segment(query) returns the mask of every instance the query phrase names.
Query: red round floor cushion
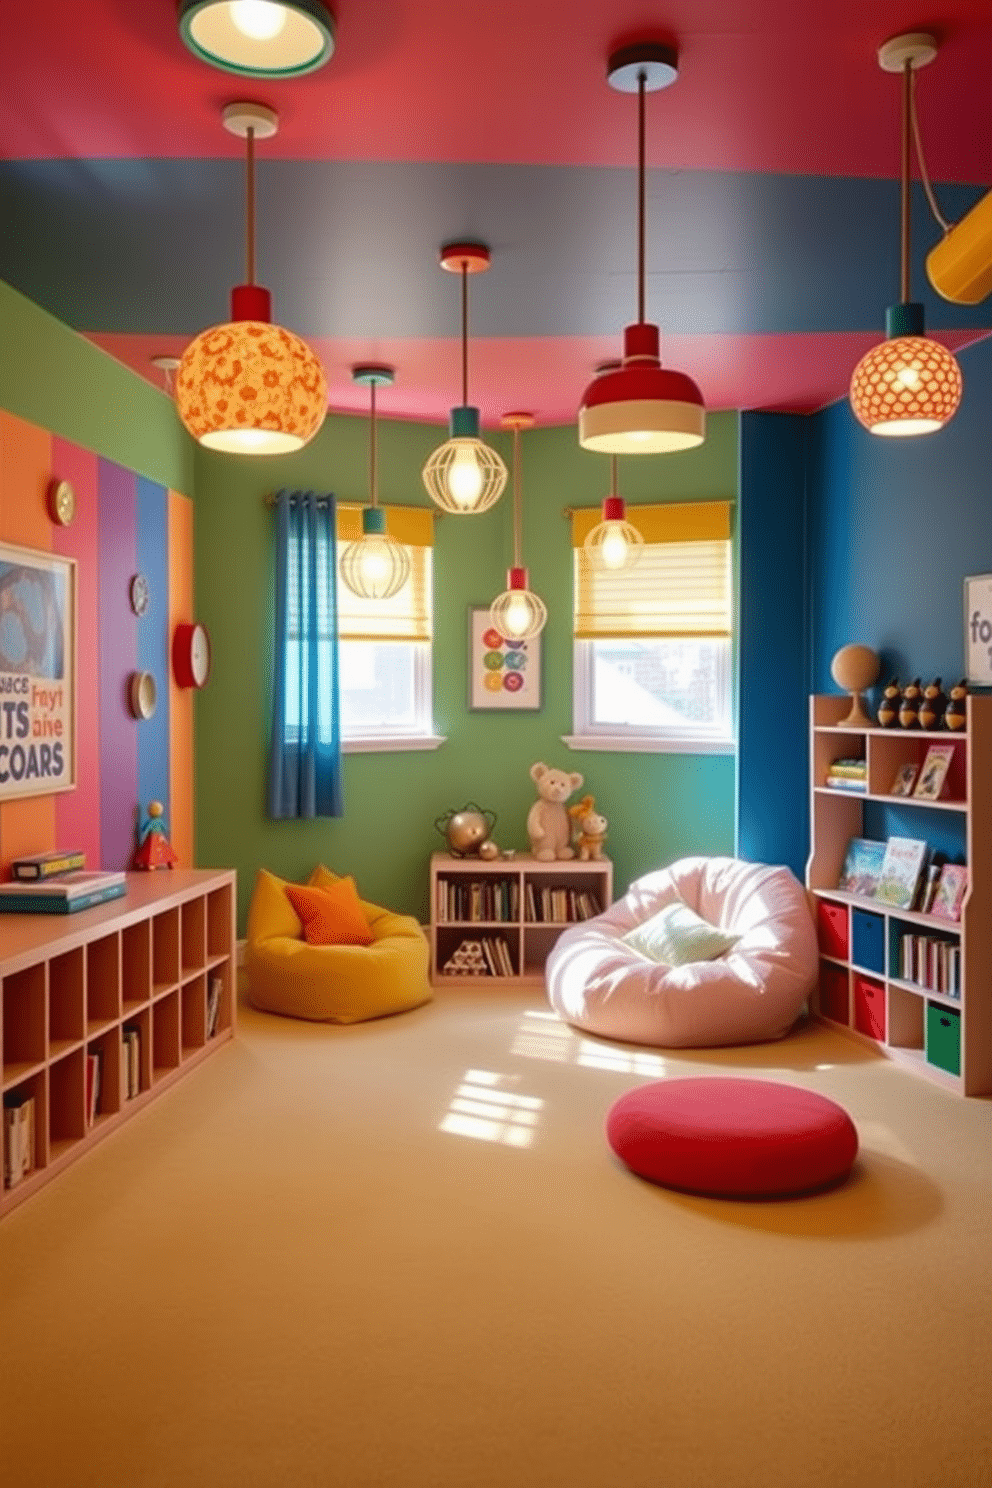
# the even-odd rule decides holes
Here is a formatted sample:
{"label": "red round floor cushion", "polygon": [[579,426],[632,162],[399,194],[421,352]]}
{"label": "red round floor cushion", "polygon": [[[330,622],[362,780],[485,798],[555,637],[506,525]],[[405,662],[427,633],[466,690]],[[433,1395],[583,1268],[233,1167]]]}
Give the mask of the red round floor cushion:
{"label": "red round floor cushion", "polygon": [[700,1194],[739,1198],[791,1196],[824,1188],[846,1177],[858,1152],[857,1128],[842,1107],[824,1096],[795,1086],[756,1079],[705,1077],[659,1081],[631,1090],[614,1104],[607,1117],[606,1134],[614,1153],[636,1174],[661,1185]]}

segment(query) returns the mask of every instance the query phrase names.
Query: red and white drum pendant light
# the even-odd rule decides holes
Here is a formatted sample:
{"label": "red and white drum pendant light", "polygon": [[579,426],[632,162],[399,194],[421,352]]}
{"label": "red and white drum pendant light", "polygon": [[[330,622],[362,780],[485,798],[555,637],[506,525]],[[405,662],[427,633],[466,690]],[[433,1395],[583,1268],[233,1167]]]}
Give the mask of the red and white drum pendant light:
{"label": "red and white drum pendant light", "polygon": [[678,55],[675,47],[658,43],[640,43],[615,51],[608,60],[608,83],[617,91],[638,93],[638,320],[624,329],[623,359],[618,369],[599,374],[585,390],[579,412],[578,435],[581,447],[607,454],[647,454],[683,451],[700,445],[705,437],[705,410],[701,391],[687,375],[661,367],[659,329],[645,320],[645,93],[669,86],[678,77]]}
{"label": "red and white drum pendant light", "polygon": [[321,363],[309,346],[291,331],[272,323],[270,291],[254,282],[255,254],[254,201],[254,139],[274,136],[279,119],[274,111],[258,103],[233,103],[223,110],[223,126],[246,141],[246,238],[247,282],[231,290],[231,321],[205,330],[186,347],[175,375],[175,402],[180,418],[191,435],[206,447],[224,452],[255,455],[289,453],[302,447],[318,432],[327,410],[327,384]]}
{"label": "red and white drum pendant light", "polygon": [[547,609],[540,597],[530,590],[528,570],[523,566],[521,533],[522,517],[520,430],[533,427],[534,419],[531,413],[515,412],[504,415],[502,426],[513,430],[513,566],[508,570],[506,590],[494,599],[490,608],[490,618],[494,627],[507,640],[520,641],[537,636],[543,629],[548,617]]}

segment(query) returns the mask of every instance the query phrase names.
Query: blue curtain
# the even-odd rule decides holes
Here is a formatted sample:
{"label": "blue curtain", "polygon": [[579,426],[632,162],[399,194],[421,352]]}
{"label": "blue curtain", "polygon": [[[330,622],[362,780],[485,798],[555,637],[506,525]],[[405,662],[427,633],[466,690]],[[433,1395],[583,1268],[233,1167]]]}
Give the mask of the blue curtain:
{"label": "blue curtain", "polygon": [[333,496],[281,491],[276,498],[276,572],[273,713],[268,792],[268,814],[275,819],[342,816],[335,542],[335,502]]}

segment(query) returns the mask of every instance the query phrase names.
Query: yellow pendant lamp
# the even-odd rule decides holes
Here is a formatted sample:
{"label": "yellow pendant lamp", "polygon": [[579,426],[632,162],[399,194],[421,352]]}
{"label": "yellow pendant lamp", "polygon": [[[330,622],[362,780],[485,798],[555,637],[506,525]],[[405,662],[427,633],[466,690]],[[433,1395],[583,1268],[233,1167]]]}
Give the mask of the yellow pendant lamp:
{"label": "yellow pendant lamp", "polygon": [[924,33],[911,33],[894,37],[879,48],[878,61],[882,70],[902,73],[901,224],[901,261],[900,302],[886,309],[886,340],[870,350],[855,367],[850,384],[850,405],[857,419],[871,433],[888,437],[909,437],[936,432],[954,416],[962,397],[962,380],[958,365],[951,352],[924,334],[924,305],[909,301],[910,257],[910,139],[913,105],[913,71],[931,62],[938,51],[933,37]]}
{"label": "yellow pendant lamp", "polygon": [[422,477],[429,496],[444,511],[457,515],[479,514],[491,508],[502,494],[509,476],[500,454],[480,439],[479,409],[468,405],[468,307],[467,275],[488,271],[490,264],[489,248],[479,243],[452,243],[441,248],[440,262],[443,269],[461,274],[462,307],[462,405],[451,410],[448,440],[432,454],[423,468]]}
{"label": "yellow pendant lamp", "polygon": [[362,509],[362,537],[347,545],[342,554],[339,570],[343,583],[358,597],[366,599],[388,599],[397,594],[410,577],[411,561],[406,548],[387,534],[386,514],[378,505],[376,419],[376,387],[391,385],[394,380],[393,368],[379,365],[364,365],[353,368],[353,380],[370,388],[370,434],[369,481],[370,505]]}
{"label": "yellow pendant lamp", "polygon": [[205,330],[186,347],[175,376],[175,400],[179,417],[190,434],[205,447],[229,453],[258,455],[281,454],[298,450],[318,432],[327,411],[327,387],[322,365],[311,349],[293,332],[272,323],[270,291],[254,282],[254,139],[275,135],[278,119],[274,111],[257,103],[234,103],[223,109],[224,128],[246,140],[246,237],[247,283],[235,287],[231,294],[231,321]]}
{"label": "yellow pendant lamp", "polygon": [[507,640],[520,641],[536,637],[543,629],[548,617],[547,609],[540,597],[529,589],[529,575],[522,563],[521,540],[522,510],[520,446],[520,431],[534,426],[534,419],[531,413],[513,412],[502,417],[502,426],[513,430],[513,566],[508,570],[506,590],[494,599],[490,608],[490,618],[493,626]]}
{"label": "yellow pendant lamp", "polygon": [[645,321],[645,93],[667,87],[678,77],[678,54],[674,47],[650,42],[631,45],[611,54],[608,63],[608,82],[616,91],[638,94],[638,321],[624,329],[623,359],[618,368],[598,374],[584,392],[578,416],[578,436],[581,447],[607,454],[647,454],[683,451],[700,445],[705,437],[705,409],[701,391],[687,375],[661,368],[659,327]]}

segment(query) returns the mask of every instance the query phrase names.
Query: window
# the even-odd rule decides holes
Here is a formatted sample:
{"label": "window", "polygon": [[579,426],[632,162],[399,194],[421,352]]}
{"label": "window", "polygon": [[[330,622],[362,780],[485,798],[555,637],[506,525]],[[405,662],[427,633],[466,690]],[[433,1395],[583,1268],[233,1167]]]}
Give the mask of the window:
{"label": "window", "polygon": [[574,599],[574,734],[566,741],[576,748],[673,750],[722,752],[733,748],[731,685],[732,631],[732,548],[730,538],[730,503],[723,502],[628,507],[626,518],[637,526],[646,540],[639,561],[631,570],[606,571],[592,567],[583,548],[585,535],[601,518],[597,509],[573,513]]}
{"label": "window", "polygon": [[[444,741],[434,734],[432,702],[432,513],[422,508],[387,507],[388,534],[406,545],[411,561],[411,577],[395,597],[381,601],[362,600],[338,579],[338,616],[341,738],[344,751],[432,748]],[[361,507],[338,506],[337,560],[346,546],[361,535]]]}

